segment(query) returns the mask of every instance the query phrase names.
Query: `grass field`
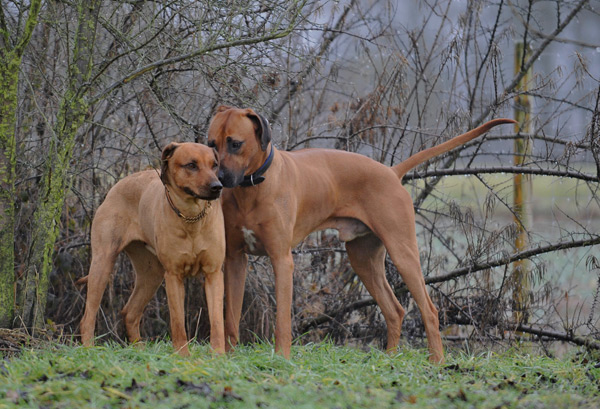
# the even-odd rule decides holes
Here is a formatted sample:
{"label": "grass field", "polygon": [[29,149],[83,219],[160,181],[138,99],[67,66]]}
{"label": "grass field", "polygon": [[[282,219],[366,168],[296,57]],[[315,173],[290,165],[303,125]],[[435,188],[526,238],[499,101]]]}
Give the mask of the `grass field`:
{"label": "grass field", "polygon": [[[497,353],[466,354],[459,351],[448,351],[445,365],[435,365],[428,363],[426,351],[406,347],[393,356],[378,350],[366,351],[324,343],[294,347],[289,362],[274,354],[271,344],[258,344],[241,347],[228,356],[213,356],[207,347],[193,343],[190,358],[184,359],[173,353],[170,342],[155,342],[141,348],[106,345],[88,349],[75,346],[52,344],[42,347],[29,348],[0,362],[0,408],[326,408],[587,408],[600,408],[600,357],[574,351],[561,358],[551,358],[535,353],[526,348]],[[534,179],[534,203],[536,220],[552,219],[557,208],[576,213],[583,208],[587,218],[584,224],[595,223],[600,213],[597,208],[585,209],[591,195],[588,186],[541,177]],[[487,188],[474,177],[445,178],[439,191],[448,198],[475,209],[482,209]],[[486,183],[495,186],[505,199],[510,200],[510,185],[506,176],[493,175],[486,178]],[[541,232],[550,230],[542,226]]]}
{"label": "grass field", "polygon": [[238,348],[234,354],[223,356],[212,356],[206,346],[192,345],[190,358],[185,359],[173,354],[169,342],[150,343],[143,348],[114,346],[102,346],[89,349],[57,345],[42,349],[24,350],[20,355],[4,360],[0,367],[0,408],[370,408],[571,408],[596,408],[600,406],[600,369],[596,368],[592,359],[584,354],[558,360],[515,350],[498,354],[492,353],[476,356],[455,352],[449,353],[445,364],[440,366],[428,363],[425,351],[408,348],[393,356],[378,350],[365,352],[357,349],[334,346],[328,343],[294,347],[291,361],[273,354],[271,345],[261,344]]}
{"label": "grass field", "polygon": [[[552,215],[564,212],[574,215],[579,214],[584,214],[589,217],[600,217],[600,208],[597,203],[591,202],[593,195],[598,193],[592,191],[589,184],[575,179],[570,179],[547,176],[532,176],[531,183],[532,189],[531,206],[535,216],[539,218],[552,218]],[[447,199],[455,201],[461,205],[477,210],[483,208],[486,197],[489,193],[489,187],[492,187],[497,195],[497,201],[503,200],[509,205],[513,205],[513,175],[505,174],[488,174],[480,177],[472,176],[462,176],[444,177],[437,186],[436,192]],[[431,205],[439,200],[435,197],[430,197],[424,204]],[[509,210],[503,209],[501,204],[497,202],[499,213],[509,214]],[[418,187],[424,186],[424,181],[419,181]]]}

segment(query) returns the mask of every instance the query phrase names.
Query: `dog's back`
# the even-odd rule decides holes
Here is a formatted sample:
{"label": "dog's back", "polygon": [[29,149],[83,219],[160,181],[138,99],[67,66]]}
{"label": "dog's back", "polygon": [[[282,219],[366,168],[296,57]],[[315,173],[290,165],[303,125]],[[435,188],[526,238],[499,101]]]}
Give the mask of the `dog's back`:
{"label": "dog's back", "polygon": [[160,181],[158,172],[155,170],[146,170],[129,175],[119,181],[110,189],[98,210],[106,205],[110,205],[113,203],[120,202],[120,204],[124,204],[128,207],[133,207],[137,210],[137,205],[144,191],[149,187],[152,182]]}
{"label": "dog's back", "polygon": [[155,185],[162,186],[158,173],[154,170],[146,170],[129,175],[118,182],[109,190],[103,202],[98,208],[94,217],[91,230],[92,242],[110,243],[121,251],[123,245],[127,242],[126,235],[126,230],[134,228],[139,226],[139,207],[140,201],[144,193],[149,189],[156,189]]}

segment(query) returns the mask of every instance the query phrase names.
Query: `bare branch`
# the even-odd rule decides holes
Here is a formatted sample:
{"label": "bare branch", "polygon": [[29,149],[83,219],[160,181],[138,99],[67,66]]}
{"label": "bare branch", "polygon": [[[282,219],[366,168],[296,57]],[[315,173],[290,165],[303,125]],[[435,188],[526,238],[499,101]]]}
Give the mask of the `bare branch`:
{"label": "bare branch", "polygon": [[[529,250],[500,258],[494,261],[473,264],[469,266],[457,269],[444,275],[425,278],[426,284],[432,284],[449,281],[473,273],[509,264],[519,260],[526,259],[550,252],[580,247],[586,247],[600,244],[600,236],[587,239],[575,241],[562,242]],[[332,320],[342,314],[366,307],[376,305],[375,299],[370,298],[366,298],[347,305],[334,311],[323,314],[304,321],[300,331],[302,334],[311,328]],[[396,295],[404,294],[409,291],[403,283],[400,287],[395,289]]]}
{"label": "bare branch", "polygon": [[577,172],[556,170],[536,168],[513,167],[476,168],[454,169],[434,169],[426,171],[418,171],[408,174],[403,179],[403,183],[409,180],[422,179],[432,177],[468,175],[507,173],[524,174],[539,175],[561,177],[566,177],[596,183],[600,182],[598,176]]}
{"label": "bare branch", "polygon": [[[126,76],[115,82],[97,94],[90,98],[90,104],[93,104],[112,92],[133,81],[144,74],[159,68],[192,59],[219,50],[261,43],[283,38],[289,35],[293,30],[297,21],[295,20],[290,23],[288,27],[282,30],[276,30],[266,35],[244,38],[240,38],[229,41],[207,45],[194,51],[150,63],[130,73]],[[307,0],[303,0],[298,7],[300,10]]]}
{"label": "bare branch", "polygon": [[583,346],[590,349],[600,350],[600,342],[590,337],[586,337],[578,336],[571,332],[560,332],[537,328],[521,324],[519,324],[515,329],[515,331],[523,332],[535,335],[541,337],[545,337],[571,343],[579,346]]}
{"label": "bare branch", "polygon": [[319,49],[316,53],[311,53],[311,59],[302,72],[296,77],[295,81],[291,86],[284,99],[271,113],[271,121],[276,121],[280,113],[283,109],[293,98],[297,92],[301,89],[306,78],[312,73],[318,62],[329,49],[331,45],[338,36],[342,34],[342,29],[345,23],[347,15],[355,6],[356,0],[351,0],[350,4],[345,7],[343,12],[332,30],[325,32],[323,36],[323,40],[320,44]]}

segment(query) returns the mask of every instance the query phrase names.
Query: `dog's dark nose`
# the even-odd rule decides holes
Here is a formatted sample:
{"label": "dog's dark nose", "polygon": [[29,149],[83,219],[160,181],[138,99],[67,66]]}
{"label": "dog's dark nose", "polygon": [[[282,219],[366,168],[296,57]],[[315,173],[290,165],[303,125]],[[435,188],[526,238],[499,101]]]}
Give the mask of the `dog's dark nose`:
{"label": "dog's dark nose", "polygon": [[223,188],[223,186],[220,181],[217,180],[212,182],[209,187],[210,187],[211,192],[216,193],[220,192]]}

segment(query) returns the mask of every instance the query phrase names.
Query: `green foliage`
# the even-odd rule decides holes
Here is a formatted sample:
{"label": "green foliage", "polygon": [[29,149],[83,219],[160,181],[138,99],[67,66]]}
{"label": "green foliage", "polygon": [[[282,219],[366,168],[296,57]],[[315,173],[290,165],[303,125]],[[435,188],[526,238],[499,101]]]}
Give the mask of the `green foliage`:
{"label": "green foliage", "polygon": [[90,348],[59,346],[43,350],[25,351],[0,367],[0,407],[108,407],[153,408],[157,407],[232,408],[334,408],[468,407],[487,408],[536,407],[555,408],[596,407],[600,402],[600,370],[583,357],[555,359],[513,351],[474,356],[457,353],[449,354],[447,364],[439,366],[428,363],[426,351],[407,349],[393,356],[377,350],[366,352],[351,348],[338,347],[325,343],[294,347],[290,362],[276,355],[270,345],[261,344],[237,349],[235,353],[225,356],[213,356],[206,346],[192,345],[190,359],[184,359],[173,353],[170,343],[161,342],[139,347],[106,346]]}

